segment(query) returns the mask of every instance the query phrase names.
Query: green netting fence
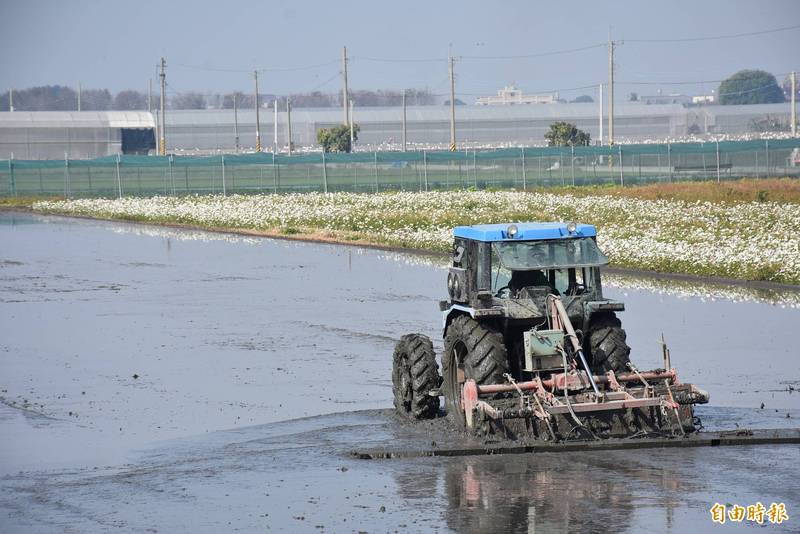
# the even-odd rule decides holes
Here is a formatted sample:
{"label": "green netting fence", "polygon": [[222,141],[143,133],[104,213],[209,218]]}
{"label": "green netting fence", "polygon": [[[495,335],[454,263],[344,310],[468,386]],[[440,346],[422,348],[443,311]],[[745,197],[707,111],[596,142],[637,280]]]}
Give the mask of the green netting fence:
{"label": "green netting fence", "polygon": [[98,197],[243,193],[330,192],[339,191],[360,192],[508,188],[525,189],[567,185],[612,184],[625,185],[692,180],[724,181],[739,178],[800,177],[800,139],[692,143],[620,145],[608,147],[539,147],[465,151],[359,152],[348,154],[326,154],[274,155],[270,153],[234,154],[207,156],[111,156],[88,160],[0,160],[0,196],[33,196]]}

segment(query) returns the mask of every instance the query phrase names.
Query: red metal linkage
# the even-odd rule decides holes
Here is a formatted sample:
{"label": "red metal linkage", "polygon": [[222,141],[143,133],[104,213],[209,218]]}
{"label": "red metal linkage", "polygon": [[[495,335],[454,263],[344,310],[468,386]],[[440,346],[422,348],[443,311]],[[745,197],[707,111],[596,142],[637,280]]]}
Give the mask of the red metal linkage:
{"label": "red metal linkage", "polygon": [[[514,385],[510,384],[493,384],[477,386],[478,395],[513,392],[519,389],[525,391],[534,391],[540,388],[540,384],[546,388],[564,390],[565,386],[570,389],[582,389],[589,386],[588,375],[583,371],[573,374],[567,375],[563,373],[553,374],[549,380],[536,380],[525,382],[518,382]],[[668,379],[677,384],[677,375],[674,369],[664,371],[655,371],[641,372],[640,375],[648,381]],[[639,377],[633,373],[622,373],[616,375],[616,382],[621,383],[639,381]],[[610,383],[609,377],[605,375],[594,375],[594,381],[599,384]]]}

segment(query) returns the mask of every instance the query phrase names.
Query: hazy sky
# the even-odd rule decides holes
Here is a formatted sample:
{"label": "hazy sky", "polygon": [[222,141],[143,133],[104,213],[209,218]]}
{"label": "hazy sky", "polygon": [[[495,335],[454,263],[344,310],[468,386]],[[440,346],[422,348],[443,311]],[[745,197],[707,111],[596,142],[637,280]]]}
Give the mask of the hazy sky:
{"label": "hazy sky", "polygon": [[[528,55],[595,45],[607,41],[610,25],[614,39],[628,40],[618,48],[617,93],[623,99],[628,93],[653,94],[659,89],[699,94],[716,88],[717,84],[666,85],[662,82],[719,80],[742,68],[762,68],[781,77],[791,70],[800,70],[800,29],[736,39],[674,43],[636,43],[635,39],[669,39],[750,32],[800,24],[800,0],[613,1],[469,1],[341,2],[316,0],[259,2],[255,1],[132,1],[0,0],[0,88],[55,84],[119,90],[132,88],[144,91],[162,54],[168,61],[167,78],[171,92],[252,90],[251,69],[283,69],[312,66],[304,70],[262,72],[261,91],[283,94],[318,89],[327,93],[340,88],[339,61],[342,45],[347,45],[350,56],[350,87],[372,89],[428,88],[437,93],[448,92],[446,59],[450,42],[456,57],[457,91],[468,101],[513,82],[530,94],[555,89],[568,100],[584,92],[594,96],[596,89],[566,90],[607,81],[607,54],[605,46],[556,56],[509,59],[474,59],[469,56],[503,56]],[[430,59],[434,61],[375,61],[371,59]],[[655,82],[663,85],[628,85],[624,82]],[[211,69],[237,69],[244,72],[225,72]]]}

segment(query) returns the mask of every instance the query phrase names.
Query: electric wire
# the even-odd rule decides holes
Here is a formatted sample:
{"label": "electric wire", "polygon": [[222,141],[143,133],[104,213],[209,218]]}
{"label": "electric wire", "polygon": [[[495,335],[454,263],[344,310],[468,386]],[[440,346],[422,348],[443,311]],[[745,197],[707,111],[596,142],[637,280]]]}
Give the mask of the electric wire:
{"label": "electric wire", "polygon": [[730,39],[768,34],[792,30],[800,29],[800,25],[793,25],[784,27],[758,31],[733,34],[728,34],[712,36],[680,38],[652,39],[625,39],[624,43],[666,43],[689,42],[705,41]]}

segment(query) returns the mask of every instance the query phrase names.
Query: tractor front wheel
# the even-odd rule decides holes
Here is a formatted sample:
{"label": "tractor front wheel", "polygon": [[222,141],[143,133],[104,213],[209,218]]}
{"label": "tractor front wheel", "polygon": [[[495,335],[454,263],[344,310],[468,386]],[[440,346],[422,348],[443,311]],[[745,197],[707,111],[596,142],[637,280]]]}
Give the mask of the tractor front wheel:
{"label": "tractor front wheel", "polygon": [[399,414],[416,419],[429,419],[437,416],[439,405],[438,396],[431,396],[430,392],[439,386],[439,378],[438,367],[430,338],[421,334],[409,334],[403,336],[396,345],[394,349],[392,379],[395,408]]}
{"label": "tractor front wheel", "polygon": [[462,427],[466,425],[464,411],[461,400],[462,386],[467,379],[474,379],[477,385],[505,383],[504,374],[509,372],[508,357],[502,334],[493,330],[466,315],[460,315],[453,319],[446,331],[442,362],[443,372],[443,387],[447,417],[456,424]]}

